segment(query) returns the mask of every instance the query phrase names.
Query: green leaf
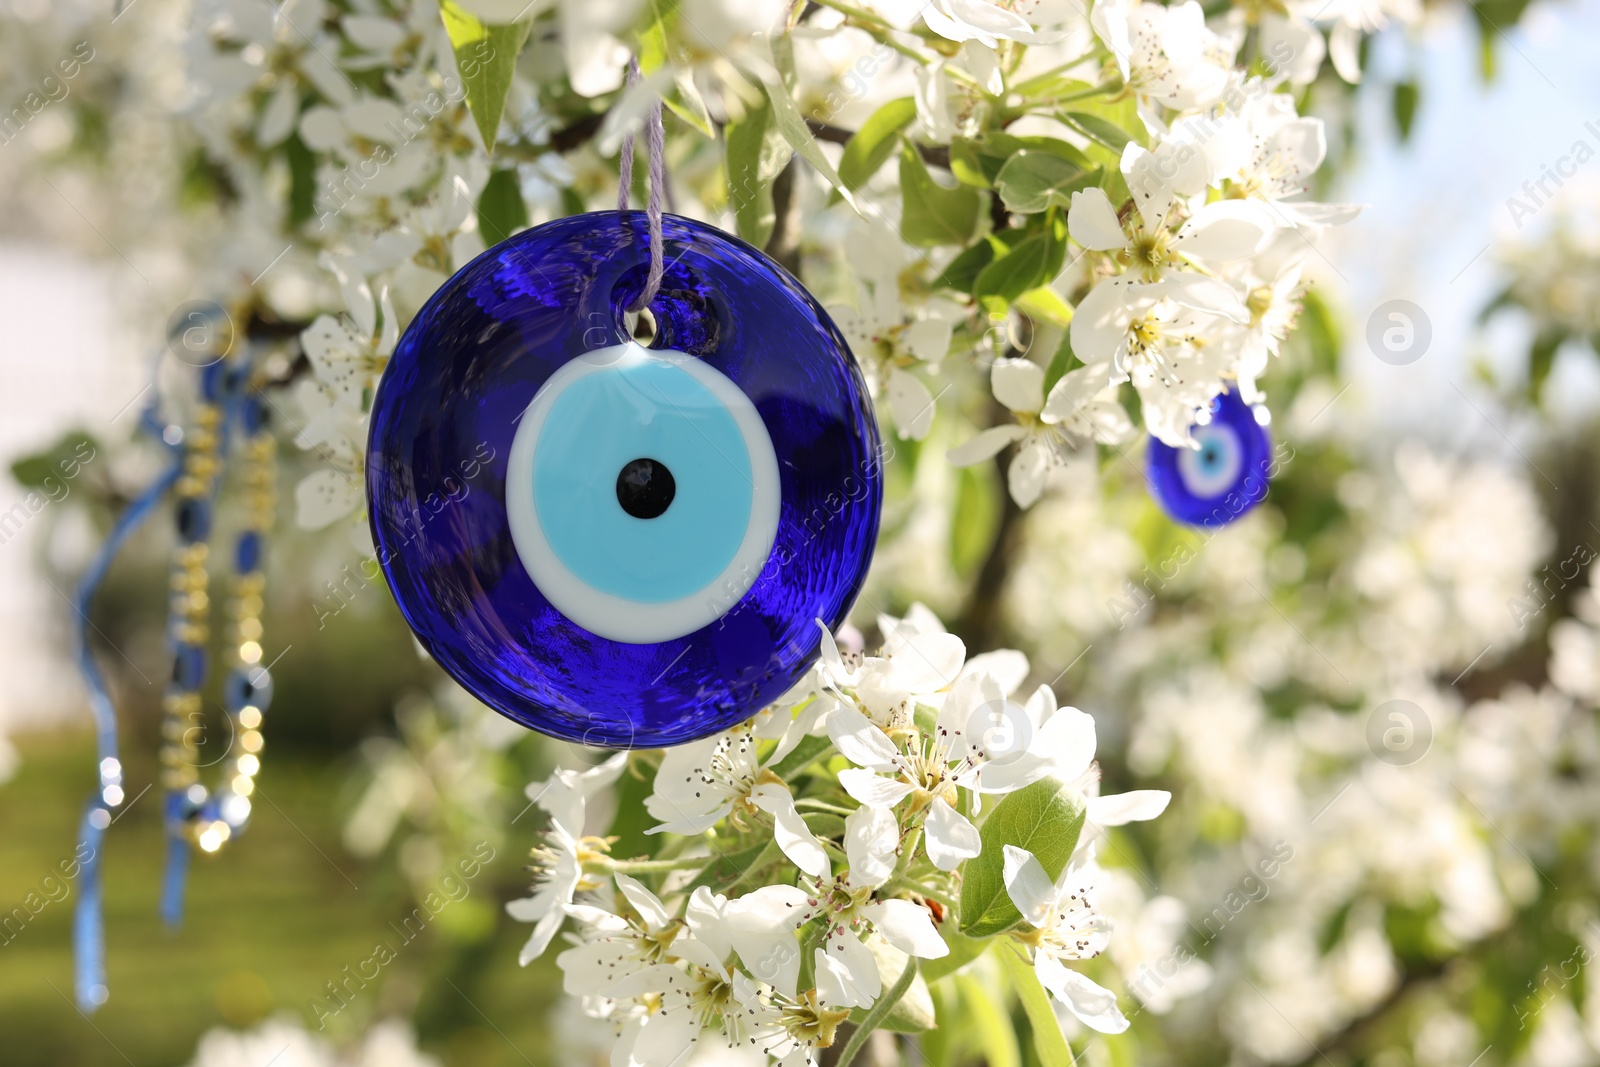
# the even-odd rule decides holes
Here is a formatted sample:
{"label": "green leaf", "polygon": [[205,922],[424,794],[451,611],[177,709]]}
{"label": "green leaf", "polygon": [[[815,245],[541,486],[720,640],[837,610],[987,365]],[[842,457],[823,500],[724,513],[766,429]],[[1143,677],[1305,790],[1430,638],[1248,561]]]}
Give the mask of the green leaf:
{"label": "green leaf", "polygon": [[1047,368],[1044,381],[1044,391],[1047,396],[1051,390],[1068,371],[1084,365],[1076,356],[1071,346],[1070,331],[1064,331],[1060,343]]}
{"label": "green leaf", "polygon": [[[935,286],[966,292],[971,291],[979,274],[997,255],[998,240],[991,236],[986,236],[954,257],[935,280]],[[1000,245],[1001,250],[1006,246]]]}
{"label": "green leaf", "polygon": [[921,970],[922,976],[930,983],[937,982],[941,978],[956,971],[979,956],[992,945],[992,941],[969,938],[952,929],[944,928],[939,932],[949,949],[947,956],[924,961]]}
{"label": "green leaf", "polygon": [[1116,124],[1100,116],[1081,111],[1061,112],[1060,119],[1093,140],[1115,151],[1119,152],[1133,139],[1131,135]]}
{"label": "green leaf", "polygon": [[844,817],[830,812],[806,811],[801,814],[802,820],[814,836],[823,839],[842,837],[844,830]]}
{"label": "green leaf", "polygon": [[910,244],[922,247],[966,243],[977,226],[981,204],[979,192],[967,186],[945,187],[934,180],[914,146],[906,142],[901,150],[899,172],[903,202],[901,237]]}
{"label": "green leaf", "polygon": [[1027,292],[1051,281],[1060,270],[1064,259],[1066,242],[1066,227],[1059,211],[1053,218],[1047,217],[1046,225],[1020,242],[1007,253],[994,260],[978,274],[973,289],[974,295],[979,298],[994,296],[1009,304]]}
{"label": "green leaf", "polygon": [[770,769],[776,776],[785,781],[790,781],[802,770],[831,748],[831,742],[828,737],[807,736],[799,742],[794,749]]}
{"label": "green leaf", "polygon": [[910,97],[891,100],[883,105],[866,120],[846,145],[839,166],[839,177],[847,189],[857,189],[873,176],[895,151],[896,135],[916,118],[915,100]]}
{"label": "green leaf", "polygon": [[659,822],[645,807],[645,802],[653,790],[653,776],[649,774],[639,775],[628,769],[620,776],[615,787],[616,812],[606,834],[617,839],[611,846],[611,854],[619,858],[647,856],[661,839],[646,832]]}
{"label": "green leaf", "polygon": [[676,116],[709,138],[716,138],[715,127],[707,105],[693,79],[692,72],[686,68],[675,71],[673,86],[663,95],[663,104]]}
{"label": "green leaf", "polygon": [[727,893],[747,877],[767,866],[782,855],[775,839],[749,845],[733,852],[722,850],[713,842],[712,846],[715,858],[682,892],[687,895],[700,886],[705,886],[718,893]]}
{"label": "green leaf", "polygon": [[763,178],[762,157],[772,114],[770,105],[748,110],[743,120],[727,125],[725,151],[730,205],[734,211],[738,236],[757,247],[763,247],[772,233],[775,217],[770,178]]}
{"label": "green leaf", "polygon": [[1397,129],[1402,143],[1409,141],[1419,101],[1419,87],[1414,81],[1403,81],[1395,84],[1393,88],[1392,107]]}
{"label": "green leaf", "polygon": [[1536,405],[1540,403],[1541,393],[1554,365],[1555,359],[1560,347],[1567,338],[1565,331],[1558,328],[1541,330],[1530,345],[1526,395],[1529,401]]}
{"label": "green leaf", "polygon": [[977,978],[970,975],[962,975],[955,978],[955,983],[977,1032],[978,1042],[989,1067],[1021,1067],[1022,1059],[1014,1027],[996,993]]}
{"label": "green leaf", "polygon": [[999,297],[1001,311],[1021,294],[1049,280],[1045,273],[1051,256],[1050,242],[1045,234],[1034,234],[1023,241],[1009,253],[994,260],[978,274],[973,287],[973,294],[981,300],[986,297]]}
{"label": "green leaf", "polygon": [[465,92],[466,102],[484,142],[487,151],[492,154],[517,58],[528,36],[531,23],[526,21],[510,24],[487,24],[466,10],[455,0],[440,0],[441,13]]}
{"label": "green leaf", "polygon": [[522,196],[517,173],[513,168],[493,171],[480,196],[477,207],[479,230],[486,244],[493,245],[505,240],[519,230],[529,226],[530,217]]}
{"label": "green leaf", "polygon": [[1073,316],[1073,309],[1055,290],[1045,286],[1040,286],[1024,293],[1013,302],[1015,306],[1037,320],[1042,320],[1057,326],[1065,327],[1069,326]]}
{"label": "green leaf", "polygon": [[1040,983],[1022,945],[1008,939],[997,951],[1004,972],[1017,991],[1031,1028],[1034,1046],[1041,1067],[1075,1067],[1074,1059],[1060,1028],[1048,995]]}
{"label": "green leaf", "polygon": [[1085,819],[1085,809],[1078,794],[1066,784],[1054,778],[1045,778],[1006,796],[990,814],[981,827],[982,853],[964,865],[960,903],[961,933],[974,937],[988,937],[1007,931],[1024,921],[1003,885],[1003,847],[1008,844],[1032,852],[1050,878],[1058,878],[1074,850]]}
{"label": "green leaf", "polygon": [[64,435],[47,448],[33,454],[16,459],[10,466],[11,476],[25,489],[50,489],[53,494],[61,483],[70,481],[78,475],[84,465],[93,461],[99,453],[98,441],[79,430]]}
{"label": "green leaf", "polygon": [[853,208],[857,207],[852,193],[842,182],[838,173],[820,149],[782,78],[764,82],[777,130],[794,150],[814,168],[840,195]]}
{"label": "green leaf", "polygon": [[962,182],[990,189],[1007,162],[1018,153],[1024,151],[1054,156],[1081,170],[1089,170],[1094,165],[1085,154],[1075,146],[1058,138],[1039,136],[1022,137],[1001,133],[990,133],[980,140],[955,139],[951,146],[951,169]]}
{"label": "green leaf", "polygon": [[1070,208],[1072,193],[1099,184],[1100,170],[1087,170],[1055,155],[1024,148],[1009,159],[998,173],[995,182],[1007,210],[1021,214],[1041,213],[1052,206]]}
{"label": "green leaf", "polygon": [[285,141],[284,150],[288,165],[290,184],[288,199],[288,221],[292,228],[316,216],[316,157],[296,132]]}
{"label": "green leaf", "polygon": [[[662,99],[667,109],[708,137],[715,140],[716,132],[706,104],[694,83],[690,69],[680,68],[675,73],[673,85],[664,92]],[[666,18],[673,13],[671,4],[656,6],[657,17],[639,33],[638,55],[642,73],[649,74],[668,64],[670,57]]]}
{"label": "green leaf", "polygon": [[1070,95],[1086,94],[1108,90],[1081,80],[1069,77],[1056,70],[1026,80],[1012,87],[1009,92],[1021,97],[1035,97],[1049,99]]}
{"label": "green leaf", "polygon": [[953,519],[951,523],[949,551],[952,568],[961,577],[970,577],[987,556],[998,528],[1001,510],[1001,492],[994,466],[985,462],[957,469],[957,494]]}
{"label": "green leaf", "polygon": [[[933,1001],[924,975],[919,972],[912,977],[911,983],[878,1024],[879,1028],[894,1032],[911,1033],[930,1030],[936,1023]],[[909,961],[909,956],[880,938],[874,938],[867,942],[886,987],[893,987],[901,977]],[[851,1012],[851,1021],[859,1026],[865,1021],[869,1013],[867,1009],[856,1008]]]}
{"label": "green leaf", "polygon": [[956,138],[950,144],[950,170],[958,181],[964,184],[987,189],[993,187],[993,178],[986,164],[987,160],[978,149],[977,142],[963,138]]}

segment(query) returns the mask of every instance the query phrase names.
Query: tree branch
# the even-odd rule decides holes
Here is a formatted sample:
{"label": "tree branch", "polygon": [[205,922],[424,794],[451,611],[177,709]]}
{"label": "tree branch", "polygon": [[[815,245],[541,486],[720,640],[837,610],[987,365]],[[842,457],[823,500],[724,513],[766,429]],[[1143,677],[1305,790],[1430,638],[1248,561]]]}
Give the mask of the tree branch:
{"label": "tree branch", "polygon": [[[848,130],[822,121],[807,119],[807,125],[813,136],[822,141],[844,145],[855,135],[855,131]],[[951,165],[949,148],[941,146],[916,145],[918,152],[927,164],[949,170]]]}

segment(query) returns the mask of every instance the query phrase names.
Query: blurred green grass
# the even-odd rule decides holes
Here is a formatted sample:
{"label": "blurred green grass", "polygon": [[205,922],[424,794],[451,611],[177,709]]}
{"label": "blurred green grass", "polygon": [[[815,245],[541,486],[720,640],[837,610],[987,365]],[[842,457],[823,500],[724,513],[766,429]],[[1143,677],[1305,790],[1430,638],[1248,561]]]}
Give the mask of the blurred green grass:
{"label": "blurred green grass", "polygon": [[[246,836],[214,857],[197,857],[191,866],[183,927],[167,931],[156,914],[163,855],[159,790],[152,789],[126,808],[106,836],[103,858],[110,1000],[87,1019],[72,1006],[71,926],[78,892],[45,906],[0,952],[0,1061],[10,1067],[178,1067],[189,1062],[199,1035],[215,1025],[245,1026],[286,1010],[314,1029],[308,1003],[345,969],[369,958],[378,942],[403,943],[391,926],[414,907],[392,860],[358,863],[339,844],[339,801],[349,770],[341,761],[276,751],[264,763],[254,815]],[[425,1048],[452,1066],[495,1067],[560,1062],[548,1046],[548,1012],[559,996],[559,976],[546,960],[522,970],[515,958],[528,929],[504,916],[501,901],[527,893],[526,857],[520,846],[533,837],[530,825],[473,880],[467,899],[449,908],[471,907],[495,918],[485,937],[459,941],[475,923],[434,922],[327,1026],[329,1035],[348,1037],[371,1021],[394,1013],[413,1017]],[[24,761],[15,778],[0,787],[0,914],[8,914],[73,856],[82,806],[92,786],[93,746],[87,731],[17,737]],[[129,797],[136,797],[153,779],[153,760],[128,765]]]}

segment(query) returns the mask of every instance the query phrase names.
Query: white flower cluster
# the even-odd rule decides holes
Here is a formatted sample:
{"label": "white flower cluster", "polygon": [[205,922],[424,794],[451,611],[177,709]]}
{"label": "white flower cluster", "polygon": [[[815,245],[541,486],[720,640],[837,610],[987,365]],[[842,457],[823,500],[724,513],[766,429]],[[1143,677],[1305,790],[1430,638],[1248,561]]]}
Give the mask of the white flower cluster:
{"label": "white flower cluster", "polygon": [[309,1032],[287,1018],[274,1018],[249,1031],[237,1031],[221,1028],[210,1030],[200,1038],[191,1067],[261,1067],[264,1063],[277,1067],[439,1067],[439,1060],[418,1050],[413,1029],[402,1020],[388,1019],[374,1024],[354,1046],[341,1052],[325,1039]]}
{"label": "white flower cluster", "polygon": [[963,643],[919,605],[905,618],[880,617],[885,646],[877,656],[844,652],[825,630],[820,665],[788,697],[747,724],[661,755],[646,808],[665,839],[653,859],[614,858],[607,840],[583,835],[587,800],[625,771],[623,754],[582,772],[566,770],[528,790],[552,821],[534,855],[539,872],[533,896],[507,905],[513,917],[536,924],[521,961],[542,955],[566,919],[577,924],[571,946],[558,956],[567,991],[620,1033],[612,1061],[620,1067],[671,1064],[701,1041],[756,1047],[784,1065],[812,1064],[853,1011],[868,1011],[892,990],[896,1001],[923,981],[907,968],[951,954],[941,930],[958,921],[962,875],[986,850],[975,820],[994,799],[1048,779],[1066,784],[1087,815],[1077,848],[1054,880],[1032,853],[1009,843],[991,844],[1039,981],[1069,1013],[1093,1029],[1114,1033],[1127,1028],[1114,995],[1065,963],[1095,957],[1106,945],[1109,925],[1093,905],[1099,829],[1158,816],[1169,797],[1153,790],[1098,797],[1094,719],[1075,708],[1059,707],[1049,686],[1039,686],[1021,706],[1010,699],[1030,670],[1022,654],[1007,650],[968,658]]}
{"label": "white flower cluster", "polygon": [[[1033,203],[1014,202],[1002,179],[994,196],[1007,202],[989,242],[1021,212],[1066,210],[1067,234],[1079,253],[1043,281],[1048,294],[1018,301],[1046,337],[1066,322],[1073,363],[1051,378],[1047,367],[1011,329],[972,325],[973,306],[931,292],[888,220],[900,209],[903,188],[871,185],[856,190],[855,204],[867,217],[843,241],[855,301],[831,309],[902,436],[923,439],[931,430],[938,398],[922,377],[950,375],[951,353],[974,352],[990,370],[992,398],[1012,416],[949,451],[958,467],[982,462],[1015,445],[1008,481],[1016,502],[1030,507],[1073,448],[1095,441],[1119,447],[1134,434],[1119,388],[1131,382],[1148,432],[1171,446],[1192,445],[1191,428],[1207,419],[1213,397],[1230,387],[1267,417],[1259,381],[1296,321],[1310,260],[1327,229],[1353,218],[1358,208],[1305,199],[1327,150],[1322,119],[1298,116],[1292,92],[1313,80],[1326,53],[1322,36],[1298,4],[1253,16],[1234,8],[1208,21],[1195,0],[1171,6],[1139,0],[1101,0],[1087,20],[1068,8],[965,0],[911,6],[880,1],[866,6],[896,29],[916,24],[962,46],[912,66],[918,140],[949,148],[952,160],[1001,129],[1017,143],[1097,151],[1113,175],[1097,184],[1049,190]],[[1117,138],[1099,145],[1042,85],[1077,87],[1066,99],[1128,103]],[[1314,16],[1333,23],[1333,53],[1340,73],[1356,78],[1351,28],[1382,25],[1386,10],[1338,11],[1323,7]],[[887,59],[862,103],[886,104],[905,86]],[[890,37],[905,52],[916,56],[917,37]],[[830,33],[844,41],[861,23],[847,21]],[[830,31],[818,26],[813,41],[826,42]]]}

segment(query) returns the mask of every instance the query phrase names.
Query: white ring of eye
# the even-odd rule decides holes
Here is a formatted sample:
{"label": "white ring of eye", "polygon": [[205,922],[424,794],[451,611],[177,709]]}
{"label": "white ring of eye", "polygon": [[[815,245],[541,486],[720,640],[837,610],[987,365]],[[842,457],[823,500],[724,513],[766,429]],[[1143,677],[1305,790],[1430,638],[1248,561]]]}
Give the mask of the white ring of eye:
{"label": "white ring of eye", "polygon": [[[1179,448],[1177,466],[1184,485],[1196,497],[1209,499],[1221,496],[1231,489],[1241,474],[1244,447],[1239,435],[1232,427],[1220,422],[1195,427],[1192,434],[1199,448]],[[1205,471],[1200,464],[1201,451],[1213,442],[1222,449],[1223,464],[1218,471]]]}
{"label": "white ring of eye", "polygon": [[[695,357],[672,350],[648,350],[632,341],[583,354],[561,367],[540,388],[520,419],[508,459],[505,503],[512,540],[522,564],[547,600],[566,618],[601,637],[625,643],[648,644],[684,637],[723,616],[739,602],[765,567],[776,538],[781,502],[779,467],[771,439],[758,411],[742,389],[720,372]],[[720,575],[700,589],[668,602],[640,603],[596,588],[576,575],[555,553],[545,534],[534,500],[534,456],[543,426],[557,398],[576,381],[627,361],[653,361],[668,364],[691,375],[725,407],[737,426],[748,451],[752,487],[750,519],[740,545]]]}

